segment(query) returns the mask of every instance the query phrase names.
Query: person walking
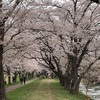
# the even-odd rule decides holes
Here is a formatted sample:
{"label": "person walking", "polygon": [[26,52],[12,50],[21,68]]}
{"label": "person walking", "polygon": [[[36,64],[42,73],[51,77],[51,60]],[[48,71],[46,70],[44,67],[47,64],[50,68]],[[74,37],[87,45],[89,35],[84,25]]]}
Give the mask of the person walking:
{"label": "person walking", "polygon": [[15,82],[15,76],[13,76],[12,79],[13,85]]}
{"label": "person walking", "polygon": [[26,78],[25,74],[23,78],[24,84],[26,83]]}
{"label": "person walking", "polygon": [[23,77],[20,77],[20,83],[23,84]]}

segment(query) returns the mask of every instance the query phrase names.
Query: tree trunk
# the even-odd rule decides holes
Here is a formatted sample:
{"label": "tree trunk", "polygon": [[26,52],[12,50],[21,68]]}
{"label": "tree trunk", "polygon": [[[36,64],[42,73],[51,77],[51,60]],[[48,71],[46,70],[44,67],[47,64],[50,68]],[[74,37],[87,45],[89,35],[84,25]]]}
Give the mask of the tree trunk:
{"label": "tree trunk", "polygon": [[70,91],[70,93],[74,94],[78,94],[79,90],[79,87],[81,80],[82,79],[77,77],[77,79],[72,81]]}
{"label": "tree trunk", "polygon": [[56,71],[52,70],[58,78],[60,82],[61,86],[64,86],[64,81],[65,83],[64,79],[64,75],[63,75],[60,73]]}
{"label": "tree trunk", "polygon": [[79,84],[75,82],[75,83],[70,84],[72,85],[70,91],[70,93],[74,94],[78,94],[79,86]]}
{"label": "tree trunk", "polygon": [[65,83],[64,77],[58,77],[60,81],[61,86],[64,86],[64,81]]}
{"label": "tree trunk", "polygon": [[[0,100],[6,100],[6,95],[5,88],[5,84],[3,70],[3,63],[2,65],[3,59],[3,48],[4,34],[4,30],[5,22],[2,18],[1,16],[0,18]],[[0,0],[0,15],[2,15],[3,14],[1,8],[2,10],[2,0]]]}
{"label": "tree trunk", "polygon": [[55,74],[51,73],[51,77],[53,80],[54,76],[54,75]]}
{"label": "tree trunk", "polygon": [[70,78],[65,76],[64,81],[64,88],[68,90],[70,90],[70,85],[71,79]]}
{"label": "tree trunk", "polygon": [[[69,75],[71,79],[70,82],[70,90],[69,88],[70,92],[70,93],[74,94],[78,94],[79,86],[80,81],[79,83],[78,71],[78,67],[76,63],[77,63],[77,56],[70,56],[69,54],[69,60],[70,58],[69,62],[70,70],[70,74]],[[77,55],[77,51],[75,47],[74,50],[75,51],[73,51],[75,55]]]}
{"label": "tree trunk", "polygon": [[5,87],[4,77],[3,72],[3,66],[2,62],[3,58],[3,46],[4,45],[0,44],[0,100],[6,100],[6,96]]}

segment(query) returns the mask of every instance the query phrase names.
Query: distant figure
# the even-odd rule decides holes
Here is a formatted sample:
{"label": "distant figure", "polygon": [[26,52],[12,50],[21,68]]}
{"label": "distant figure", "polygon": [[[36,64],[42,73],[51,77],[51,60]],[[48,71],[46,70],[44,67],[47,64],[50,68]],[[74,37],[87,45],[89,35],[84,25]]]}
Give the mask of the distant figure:
{"label": "distant figure", "polygon": [[6,80],[4,80],[5,86],[6,84]]}
{"label": "distant figure", "polygon": [[46,78],[48,78],[48,73],[46,73]]}
{"label": "distant figure", "polygon": [[15,82],[15,77],[13,75],[12,79],[13,85]]}
{"label": "distant figure", "polygon": [[20,78],[20,83],[23,84],[23,77]]}
{"label": "distant figure", "polygon": [[23,78],[24,84],[26,83],[26,78],[25,74]]}

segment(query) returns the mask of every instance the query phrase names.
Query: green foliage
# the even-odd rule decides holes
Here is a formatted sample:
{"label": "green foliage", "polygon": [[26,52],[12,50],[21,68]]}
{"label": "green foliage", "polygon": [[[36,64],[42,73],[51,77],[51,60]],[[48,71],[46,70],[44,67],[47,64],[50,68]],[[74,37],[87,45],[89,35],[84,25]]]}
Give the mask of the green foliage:
{"label": "green foliage", "polygon": [[55,79],[38,79],[40,80],[35,80],[35,81],[31,83],[21,87],[22,88],[19,88],[11,92],[7,93],[7,96],[8,100],[85,100],[85,96],[84,95],[80,93],[81,94],[74,96],[76,95],[71,95],[68,91],[63,89],[59,83],[59,81]]}

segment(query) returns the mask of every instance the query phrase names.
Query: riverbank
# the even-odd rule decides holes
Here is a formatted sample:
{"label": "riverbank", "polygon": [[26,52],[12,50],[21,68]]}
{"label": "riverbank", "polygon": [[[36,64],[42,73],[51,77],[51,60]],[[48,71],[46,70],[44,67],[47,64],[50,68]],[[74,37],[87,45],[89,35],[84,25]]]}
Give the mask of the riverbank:
{"label": "riverbank", "polygon": [[[93,99],[94,100],[100,100],[100,84],[96,85],[95,85],[88,88],[88,90],[87,95]],[[84,94],[86,95],[86,88],[82,82],[80,85],[80,91]]]}

